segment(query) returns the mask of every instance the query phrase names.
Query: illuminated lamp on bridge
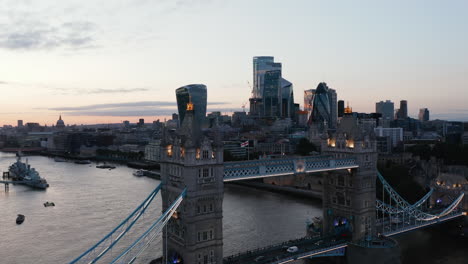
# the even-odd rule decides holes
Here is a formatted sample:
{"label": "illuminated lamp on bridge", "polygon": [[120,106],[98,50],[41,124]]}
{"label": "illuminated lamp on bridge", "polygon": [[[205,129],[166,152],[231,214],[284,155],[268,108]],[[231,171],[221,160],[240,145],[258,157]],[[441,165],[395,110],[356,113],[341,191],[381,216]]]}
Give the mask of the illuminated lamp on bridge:
{"label": "illuminated lamp on bridge", "polygon": [[172,149],[172,145],[168,145],[167,148],[167,153],[168,157],[172,157],[172,153],[173,153]]}
{"label": "illuminated lamp on bridge", "polygon": [[336,145],[336,140],[334,139],[330,139],[330,138],[326,141],[328,141],[328,146],[331,147],[335,147]]}
{"label": "illuminated lamp on bridge", "polygon": [[170,263],[176,264],[180,264],[184,263],[182,257],[177,253],[172,254],[172,257],[170,257],[169,261],[170,260],[169,264]]}
{"label": "illuminated lamp on bridge", "polygon": [[339,236],[346,237],[351,235],[351,227],[347,218],[343,217],[338,217],[333,220],[333,224],[335,228],[335,235]]}
{"label": "illuminated lamp on bridge", "polygon": [[177,211],[176,211],[172,214],[172,218],[177,220],[178,218],[179,220],[179,216]]}
{"label": "illuminated lamp on bridge", "polygon": [[346,140],[346,147],[350,148],[354,148],[354,141],[352,140]]}
{"label": "illuminated lamp on bridge", "polygon": [[199,160],[200,158],[201,152],[200,148],[197,148],[196,153],[196,159]]}

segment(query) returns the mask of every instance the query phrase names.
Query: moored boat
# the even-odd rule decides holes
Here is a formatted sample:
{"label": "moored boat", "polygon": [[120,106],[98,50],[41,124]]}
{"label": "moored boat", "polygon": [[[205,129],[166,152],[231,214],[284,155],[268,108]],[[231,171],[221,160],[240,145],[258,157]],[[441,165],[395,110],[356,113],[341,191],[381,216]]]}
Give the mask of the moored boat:
{"label": "moored boat", "polygon": [[112,165],[107,164],[103,164],[101,165],[97,165],[96,168],[105,169],[115,169],[116,167]]}
{"label": "moored boat", "polygon": [[77,160],[73,163],[78,164],[91,164],[91,161],[89,160]]}
{"label": "moored boat", "polygon": [[24,222],[25,218],[25,216],[21,214],[18,214],[16,220],[16,224],[22,224]]}
{"label": "moored boat", "polygon": [[48,201],[44,203],[44,207],[54,206],[56,205],[52,202],[50,202]]}
{"label": "moored boat", "polygon": [[138,170],[134,172],[133,175],[139,177],[145,176],[144,175],[144,171],[142,170]]}
{"label": "moored boat", "polygon": [[27,159],[25,164],[21,160],[21,156],[17,153],[17,161],[11,165],[10,164],[9,170],[9,174],[13,181],[19,184],[22,184],[41,189],[45,189],[50,186],[45,179],[40,177],[39,173],[33,168],[29,165]]}

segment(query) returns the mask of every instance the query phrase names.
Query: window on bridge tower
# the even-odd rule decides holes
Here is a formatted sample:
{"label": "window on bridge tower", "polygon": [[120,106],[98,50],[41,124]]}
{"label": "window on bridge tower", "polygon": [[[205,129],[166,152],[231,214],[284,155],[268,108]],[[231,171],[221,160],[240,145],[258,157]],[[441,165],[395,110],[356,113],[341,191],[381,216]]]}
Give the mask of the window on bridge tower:
{"label": "window on bridge tower", "polygon": [[204,150],[203,153],[203,159],[208,159],[209,154],[208,150]]}
{"label": "window on bridge tower", "polygon": [[344,176],[343,175],[339,175],[338,178],[338,184],[337,182],[338,186],[344,186],[345,184]]}
{"label": "window on bridge tower", "polygon": [[344,193],[337,192],[336,195],[337,199],[337,203],[340,205],[345,205],[345,198],[343,194]]}

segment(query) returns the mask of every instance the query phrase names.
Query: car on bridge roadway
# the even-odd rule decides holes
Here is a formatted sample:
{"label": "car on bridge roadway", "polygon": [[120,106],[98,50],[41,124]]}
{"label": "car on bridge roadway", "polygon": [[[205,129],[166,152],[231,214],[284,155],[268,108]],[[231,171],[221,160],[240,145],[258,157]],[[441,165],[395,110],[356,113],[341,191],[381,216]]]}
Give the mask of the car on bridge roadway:
{"label": "car on bridge roadway", "polygon": [[297,252],[299,250],[297,246],[292,246],[290,247],[286,250],[287,252],[292,253]]}

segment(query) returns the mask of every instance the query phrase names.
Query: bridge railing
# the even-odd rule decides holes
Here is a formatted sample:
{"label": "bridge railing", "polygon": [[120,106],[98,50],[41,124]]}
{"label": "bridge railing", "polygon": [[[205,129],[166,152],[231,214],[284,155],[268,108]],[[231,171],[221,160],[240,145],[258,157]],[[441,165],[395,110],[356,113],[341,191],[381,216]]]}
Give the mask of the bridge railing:
{"label": "bridge railing", "polygon": [[254,178],[271,177],[276,176],[291,175],[297,173],[307,173],[316,171],[333,170],[337,169],[354,168],[358,167],[355,158],[350,158],[334,159],[328,156],[325,157],[321,156],[315,156],[311,157],[301,157],[285,159],[271,160],[250,161],[230,163],[225,163],[224,168],[224,179],[227,181]]}
{"label": "bridge railing", "polygon": [[[304,253],[304,251],[310,252],[310,250],[322,248],[337,244],[341,244],[347,242],[344,240],[337,240],[335,236],[327,236],[325,237],[304,237],[299,239],[287,241],[275,244],[262,247],[232,255],[224,258],[223,263],[225,264],[244,263],[249,259],[259,256],[263,255],[267,255],[268,252],[279,250],[285,253],[276,256],[282,256],[278,259],[283,259],[290,256],[296,255],[299,253]],[[286,252],[287,247],[288,248],[292,246],[296,246],[299,248],[298,252],[292,253]],[[270,259],[265,259],[265,261],[256,261],[259,263],[272,263]]]}

